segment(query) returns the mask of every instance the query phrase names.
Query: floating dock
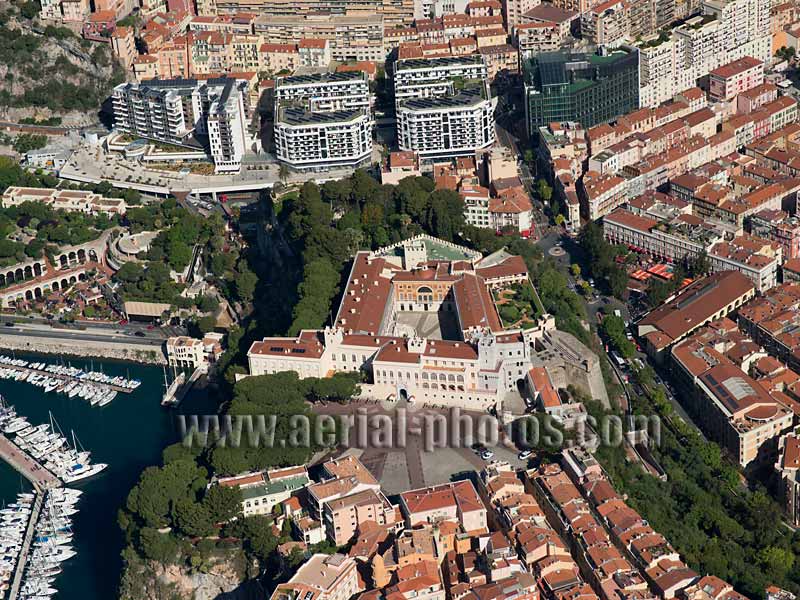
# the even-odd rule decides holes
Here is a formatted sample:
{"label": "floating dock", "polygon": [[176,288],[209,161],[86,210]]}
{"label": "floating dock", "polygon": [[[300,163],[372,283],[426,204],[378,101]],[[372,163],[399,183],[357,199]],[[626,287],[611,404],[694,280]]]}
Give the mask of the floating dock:
{"label": "floating dock", "polygon": [[102,389],[111,390],[124,393],[132,393],[136,389],[107,383],[100,382],[74,376],[54,373],[43,369],[36,369],[29,367],[24,367],[0,363],[0,368],[15,370],[26,372],[69,382],[73,381],[92,385]]}
{"label": "floating dock", "polygon": [[42,509],[45,493],[37,492],[23,542],[18,559],[8,597],[9,600],[17,600],[19,593],[25,569],[34,537],[36,525],[39,519]]}

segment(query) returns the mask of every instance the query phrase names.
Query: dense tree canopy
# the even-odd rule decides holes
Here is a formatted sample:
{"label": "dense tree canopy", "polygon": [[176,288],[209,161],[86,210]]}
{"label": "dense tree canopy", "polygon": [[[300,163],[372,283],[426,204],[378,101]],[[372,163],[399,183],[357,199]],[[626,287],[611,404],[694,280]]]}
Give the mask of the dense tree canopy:
{"label": "dense tree canopy", "polygon": [[624,266],[619,265],[615,260],[620,251],[605,240],[603,235],[602,226],[591,221],[583,227],[580,233],[579,242],[585,255],[587,271],[589,275],[597,281],[604,282],[609,293],[619,299],[624,299],[626,291],[628,278]]}

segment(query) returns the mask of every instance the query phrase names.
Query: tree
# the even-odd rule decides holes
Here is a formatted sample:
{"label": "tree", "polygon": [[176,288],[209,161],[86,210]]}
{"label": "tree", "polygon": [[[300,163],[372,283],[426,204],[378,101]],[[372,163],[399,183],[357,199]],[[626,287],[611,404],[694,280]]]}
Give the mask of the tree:
{"label": "tree", "polygon": [[138,483],[129,493],[126,504],[128,510],[147,526],[159,528],[170,525],[170,510],[173,503],[191,493],[203,488],[206,484],[205,471],[198,467],[192,460],[178,460],[161,467],[148,467],[142,474]]}
{"label": "tree", "polygon": [[258,515],[238,519],[230,524],[226,529],[226,534],[235,537],[242,539],[246,550],[257,558],[262,561],[267,561],[277,547],[278,542],[277,538],[273,535],[270,517],[263,515]]}
{"label": "tree", "polygon": [[170,533],[160,533],[157,529],[145,527],[141,530],[139,536],[139,545],[145,558],[155,561],[163,565],[171,564],[175,559],[179,549],[177,540]]}
{"label": "tree", "polygon": [[214,296],[210,295],[202,295],[198,300],[197,305],[199,309],[203,312],[212,312],[216,311],[219,307],[219,302]]}
{"label": "tree", "polygon": [[572,263],[570,267],[571,272],[573,276],[573,277],[577,278],[580,277],[581,273],[581,268],[579,264],[575,263]]}
{"label": "tree", "polygon": [[537,183],[537,192],[539,197],[544,203],[548,203],[552,197],[552,189],[545,179],[539,179]]}
{"label": "tree", "polygon": [[21,4],[20,9],[20,14],[25,18],[31,20],[38,16],[39,12],[39,7],[37,3],[31,0],[29,0]]}
{"label": "tree", "polygon": [[244,264],[240,262],[237,274],[234,281],[237,294],[242,301],[247,302],[252,301],[258,281],[257,276]]}
{"label": "tree", "polygon": [[606,277],[610,292],[616,298],[621,300],[624,299],[628,285],[628,275],[622,268],[616,267],[607,272]]}
{"label": "tree", "polygon": [[693,257],[687,258],[686,263],[686,269],[689,275],[694,278],[702,277],[708,274],[711,269],[711,264],[707,253],[705,249],[703,249]]}
{"label": "tree", "polygon": [[187,498],[180,498],[175,503],[173,509],[173,521],[181,532],[190,537],[209,537],[214,531],[213,522],[206,506]]}
{"label": "tree", "polygon": [[18,136],[14,139],[13,147],[15,151],[21,154],[25,154],[33,150],[44,148],[47,144],[47,137],[43,135],[26,133]]}
{"label": "tree", "polygon": [[237,487],[227,487],[216,485],[210,488],[203,499],[203,506],[207,510],[209,517],[213,523],[225,523],[240,514],[242,498],[241,490]]}
{"label": "tree", "polygon": [[777,57],[783,60],[790,61],[796,56],[796,51],[794,47],[789,47],[783,46],[777,50],[775,54]]}
{"label": "tree", "polygon": [[760,551],[758,556],[759,562],[765,573],[773,580],[779,581],[785,578],[794,565],[795,559],[794,555],[789,550],[773,546],[768,546]]}
{"label": "tree", "polygon": [[501,306],[499,311],[500,315],[505,323],[510,325],[511,324],[516,323],[520,316],[518,309],[512,305],[506,304]]}
{"label": "tree", "polygon": [[299,300],[295,306],[292,314],[293,319],[288,335],[295,335],[303,329],[318,328],[322,326],[328,317],[331,301],[336,293],[340,276],[329,259],[320,258],[307,263],[304,269],[302,282],[298,285],[298,296]]}
{"label": "tree", "polygon": [[200,317],[197,322],[197,328],[202,334],[206,334],[211,332],[215,330],[216,324],[216,318],[210,315]]}
{"label": "tree", "polygon": [[251,463],[251,456],[244,449],[227,447],[217,447],[212,450],[210,462],[214,472],[219,475],[235,475],[241,473],[250,469]]}

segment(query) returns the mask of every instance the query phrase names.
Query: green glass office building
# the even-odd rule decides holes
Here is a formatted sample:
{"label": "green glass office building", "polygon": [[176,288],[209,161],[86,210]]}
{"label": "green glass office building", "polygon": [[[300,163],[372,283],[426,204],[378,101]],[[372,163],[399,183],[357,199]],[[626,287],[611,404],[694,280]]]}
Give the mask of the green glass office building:
{"label": "green glass office building", "polygon": [[594,54],[561,52],[543,53],[528,59],[524,64],[526,115],[529,133],[537,131],[539,127],[554,122],[577,121],[587,128],[608,121],[639,108],[639,78],[638,51],[628,48]]}

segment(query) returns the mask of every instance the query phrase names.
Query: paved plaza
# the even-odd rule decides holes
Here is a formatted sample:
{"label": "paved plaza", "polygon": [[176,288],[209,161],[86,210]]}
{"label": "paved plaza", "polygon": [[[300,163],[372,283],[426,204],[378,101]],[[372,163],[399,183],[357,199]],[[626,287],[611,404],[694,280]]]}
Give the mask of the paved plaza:
{"label": "paved plaza", "polygon": [[[333,404],[313,407],[316,413],[342,416],[351,414],[361,419],[384,415],[388,416],[393,424],[393,443],[384,448],[370,445],[376,441],[367,436],[367,447],[361,448],[355,432],[351,431],[351,449],[380,482],[387,495],[392,496],[407,490],[444,483],[463,478],[469,473],[481,470],[487,463],[470,448],[473,441],[471,437],[466,436],[460,446],[445,438],[440,445],[444,447],[425,448],[425,430],[432,422],[452,424],[453,414],[446,410],[423,408],[408,411],[405,403],[355,401],[347,405]],[[494,453],[494,460],[506,460],[516,468],[525,468],[528,462],[518,460],[516,448],[501,433],[498,445],[486,444]],[[478,418],[489,419],[486,414],[461,411],[476,423]],[[406,436],[404,440],[399,431],[405,421]],[[402,418],[401,411],[406,411]]]}

